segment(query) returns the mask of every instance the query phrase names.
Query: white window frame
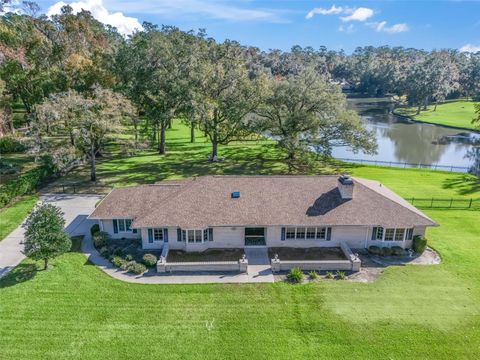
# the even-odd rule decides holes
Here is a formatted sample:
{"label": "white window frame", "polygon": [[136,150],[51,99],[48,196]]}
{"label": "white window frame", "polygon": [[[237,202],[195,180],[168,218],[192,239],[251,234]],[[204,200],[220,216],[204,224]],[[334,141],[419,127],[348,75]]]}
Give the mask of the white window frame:
{"label": "white window frame", "polygon": [[[285,240],[300,240],[327,241],[328,226],[321,227],[307,226],[300,226],[296,227],[290,226],[285,228]],[[313,230],[314,237],[308,237],[306,233],[309,233],[309,229]],[[300,233],[304,232],[302,237],[298,237],[299,231],[300,228]],[[288,235],[294,235],[294,238]]]}
{"label": "white window frame", "polygon": [[[156,242],[163,242],[165,237],[164,228],[154,228],[152,229],[153,233],[153,241]],[[160,234],[162,235],[157,237],[158,234]]]}
{"label": "white window frame", "polygon": [[[133,231],[131,224],[133,223],[133,219],[114,219],[117,221],[117,225],[118,233],[132,233]],[[127,225],[127,221],[130,221],[130,225],[128,229]],[[123,228],[123,230],[121,230],[121,225],[119,224],[122,224]]]}
{"label": "white window frame", "polygon": [[[409,228],[391,228],[377,227],[377,230],[376,239],[371,241],[378,241],[391,243],[392,242],[396,242],[396,243],[400,242],[404,242],[407,240],[407,236]],[[387,240],[385,239],[387,231],[388,230],[393,230],[392,240]],[[396,239],[397,235],[397,231],[399,232],[403,231],[403,234],[401,239]],[[379,236],[379,232],[381,232],[381,236]]]}
{"label": "white window frame", "polygon": [[[199,244],[208,243],[210,239],[209,238],[209,232],[208,228],[204,229],[182,229],[182,242],[183,240],[183,234],[185,234],[185,242],[189,244]],[[190,236],[194,236],[192,238],[193,241],[190,241]],[[197,239],[201,239],[198,242]],[[205,234],[206,232],[206,236],[205,238]]]}

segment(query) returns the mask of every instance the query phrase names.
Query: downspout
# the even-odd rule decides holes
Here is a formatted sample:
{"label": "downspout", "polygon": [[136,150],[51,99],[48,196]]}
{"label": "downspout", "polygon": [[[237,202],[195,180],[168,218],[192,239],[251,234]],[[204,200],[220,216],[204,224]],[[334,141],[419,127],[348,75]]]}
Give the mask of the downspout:
{"label": "downspout", "polygon": [[368,240],[369,231],[369,227],[366,227],[366,231],[365,242],[364,248],[366,249],[367,248]]}

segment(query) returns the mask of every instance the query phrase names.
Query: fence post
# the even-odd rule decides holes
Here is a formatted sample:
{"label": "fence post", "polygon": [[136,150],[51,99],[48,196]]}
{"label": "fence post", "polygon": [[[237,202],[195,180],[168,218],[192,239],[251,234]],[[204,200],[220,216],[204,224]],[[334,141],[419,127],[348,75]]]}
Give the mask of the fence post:
{"label": "fence post", "polygon": [[62,192],[65,193],[65,186],[66,185],[62,184]]}
{"label": "fence post", "polygon": [[76,193],[76,188],[74,184],[73,187],[73,192]]}
{"label": "fence post", "polygon": [[469,208],[471,208],[472,204],[473,198],[471,198],[469,204]]}

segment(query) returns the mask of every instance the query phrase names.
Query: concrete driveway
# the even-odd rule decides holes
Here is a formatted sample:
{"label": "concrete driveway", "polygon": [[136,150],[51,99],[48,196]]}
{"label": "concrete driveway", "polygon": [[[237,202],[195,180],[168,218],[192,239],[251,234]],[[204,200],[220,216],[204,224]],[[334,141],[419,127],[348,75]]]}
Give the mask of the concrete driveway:
{"label": "concrete driveway", "polygon": [[[93,223],[85,218],[93,211],[96,203],[101,199],[101,195],[92,195],[84,194],[80,195],[72,194],[46,194],[41,197],[41,201],[54,204],[60,207],[64,213],[64,217],[66,221],[66,231],[72,236],[85,234],[89,229]],[[24,229],[20,226],[0,242],[0,278],[4,276],[16,266],[24,259],[23,250],[23,243]]]}

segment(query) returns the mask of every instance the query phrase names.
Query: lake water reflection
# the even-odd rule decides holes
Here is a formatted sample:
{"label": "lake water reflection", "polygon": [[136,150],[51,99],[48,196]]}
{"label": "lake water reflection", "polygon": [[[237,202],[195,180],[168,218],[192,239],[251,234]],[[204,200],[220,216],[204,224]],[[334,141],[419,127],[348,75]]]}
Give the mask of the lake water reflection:
{"label": "lake water reflection", "polygon": [[474,160],[466,157],[468,151],[473,149],[472,142],[480,140],[480,135],[474,132],[414,122],[392,114],[393,104],[387,99],[348,99],[349,107],[357,111],[368,128],[375,130],[378,146],[378,155],[366,155],[362,153],[355,154],[347,149],[343,148],[334,149],[333,156],[339,158],[345,158],[403,162],[418,164],[454,166],[470,166]]}

